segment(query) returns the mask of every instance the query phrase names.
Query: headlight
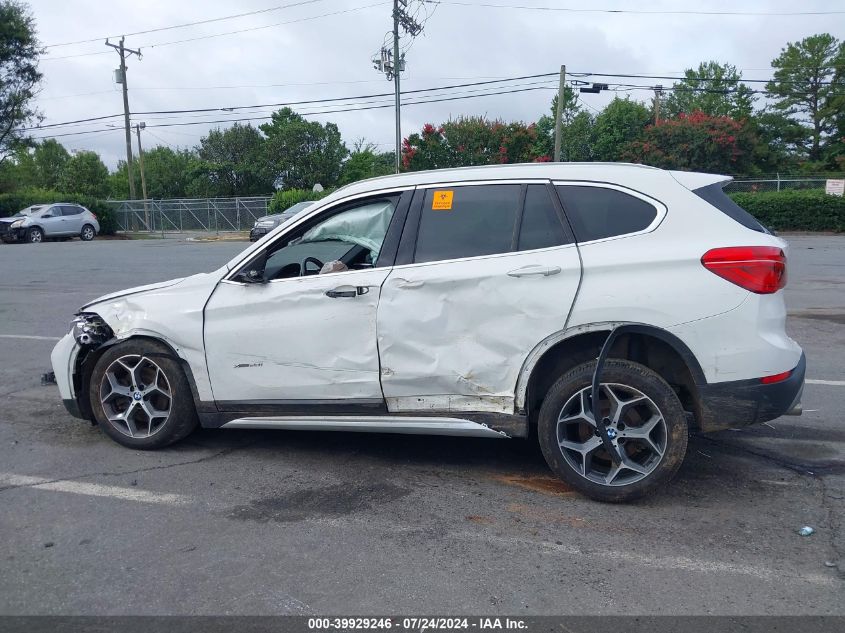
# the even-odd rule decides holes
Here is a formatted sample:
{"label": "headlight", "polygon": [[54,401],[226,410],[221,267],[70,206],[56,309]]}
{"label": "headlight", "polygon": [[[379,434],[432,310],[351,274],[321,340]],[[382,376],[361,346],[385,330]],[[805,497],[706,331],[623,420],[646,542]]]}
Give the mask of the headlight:
{"label": "headlight", "polygon": [[87,313],[83,312],[76,315],[72,322],[72,330],[75,340],[82,346],[88,346],[99,345],[113,337],[113,333],[110,327],[104,322],[100,316],[95,313]]}
{"label": "headlight", "polygon": [[19,228],[23,225],[25,220],[24,219],[20,219],[11,223],[10,228],[10,229],[14,229]]}

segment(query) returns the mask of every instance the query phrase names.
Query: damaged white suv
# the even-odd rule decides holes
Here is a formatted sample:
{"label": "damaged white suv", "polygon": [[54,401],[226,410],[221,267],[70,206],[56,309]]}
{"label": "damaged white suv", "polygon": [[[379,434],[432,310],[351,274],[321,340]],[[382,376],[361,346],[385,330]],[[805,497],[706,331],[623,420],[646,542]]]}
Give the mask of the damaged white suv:
{"label": "damaged white suv", "polygon": [[184,437],[196,427],[342,430],[526,438],[534,426],[547,462],[556,474],[592,498],[614,501],[636,498],[668,481],[681,465],[690,431],[713,431],[799,412],[805,365],[802,349],[785,334],[786,246],[722,193],[728,177],[617,164],[527,164],[412,173],[369,180],[346,186],[278,228],[216,271],[107,295],[81,308],[71,332],[56,345],[51,357],[62,399],[72,414],[95,421],[115,441],[135,449],[159,448]]}

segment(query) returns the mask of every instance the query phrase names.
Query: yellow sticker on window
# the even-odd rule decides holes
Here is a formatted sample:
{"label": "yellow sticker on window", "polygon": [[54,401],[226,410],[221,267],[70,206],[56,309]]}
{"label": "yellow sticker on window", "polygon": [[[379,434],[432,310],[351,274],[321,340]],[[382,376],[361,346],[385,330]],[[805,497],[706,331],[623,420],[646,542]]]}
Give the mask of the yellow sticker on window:
{"label": "yellow sticker on window", "polygon": [[432,210],[451,210],[454,192],[450,190],[436,190],[433,192],[432,203]]}

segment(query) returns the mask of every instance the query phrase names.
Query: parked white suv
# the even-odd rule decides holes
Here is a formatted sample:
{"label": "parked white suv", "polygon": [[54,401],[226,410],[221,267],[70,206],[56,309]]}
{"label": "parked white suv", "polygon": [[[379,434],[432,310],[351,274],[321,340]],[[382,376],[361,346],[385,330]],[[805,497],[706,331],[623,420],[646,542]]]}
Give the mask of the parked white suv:
{"label": "parked white suv", "polygon": [[690,431],[711,431],[768,420],[799,409],[806,361],[800,347],[785,334],[786,246],[721,192],[729,177],[617,164],[527,164],[411,173],[368,180],[343,187],[215,271],[108,295],[82,307],[72,330],[53,350],[52,361],[61,395],[71,414],[93,420],[115,441],[135,449],[159,448],[185,437],[198,423],[205,427],[343,430],[526,438],[534,425],[549,467],[572,486],[599,500],[633,499],[668,481],[681,465]]}
{"label": "parked white suv", "polygon": [[8,218],[0,218],[0,238],[5,242],[20,242],[39,243],[48,238],[62,238],[79,237],[84,241],[91,241],[101,229],[96,216],[89,210],[81,205],[69,203],[59,203],[46,205],[34,205],[22,210]]}

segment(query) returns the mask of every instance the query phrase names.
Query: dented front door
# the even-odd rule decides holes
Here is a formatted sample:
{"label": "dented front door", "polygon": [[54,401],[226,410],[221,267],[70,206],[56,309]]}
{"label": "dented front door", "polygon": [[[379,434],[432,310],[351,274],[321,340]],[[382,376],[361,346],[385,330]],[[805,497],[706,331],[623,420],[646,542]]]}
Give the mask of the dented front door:
{"label": "dented front door", "polygon": [[205,311],[205,341],[207,362],[212,389],[217,404],[284,404],[291,401],[346,401],[382,399],[379,377],[379,362],[376,341],[376,313],[380,288],[390,269],[376,268],[277,280],[263,284],[221,283],[211,296]]}

